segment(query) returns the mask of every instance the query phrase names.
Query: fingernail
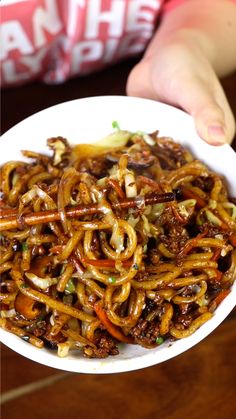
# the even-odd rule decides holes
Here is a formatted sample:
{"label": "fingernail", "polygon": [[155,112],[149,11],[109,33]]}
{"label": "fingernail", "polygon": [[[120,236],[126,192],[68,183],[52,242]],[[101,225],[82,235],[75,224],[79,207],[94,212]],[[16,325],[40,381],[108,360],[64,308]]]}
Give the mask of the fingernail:
{"label": "fingernail", "polygon": [[208,132],[210,143],[214,145],[222,145],[226,143],[225,131],[222,125],[212,125],[208,127]]}

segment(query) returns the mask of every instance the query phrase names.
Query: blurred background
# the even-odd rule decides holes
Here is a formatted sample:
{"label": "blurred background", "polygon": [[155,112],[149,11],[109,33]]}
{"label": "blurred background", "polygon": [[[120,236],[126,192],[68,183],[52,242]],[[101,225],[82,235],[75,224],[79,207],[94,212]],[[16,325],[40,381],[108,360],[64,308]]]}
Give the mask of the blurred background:
{"label": "blurred background", "polygon": [[[198,345],[185,353],[167,362],[141,370],[113,375],[98,375],[72,374],[53,369],[30,361],[1,344],[1,419],[16,419],[27,418],[42,419],[46,418],[113,419],[129,419],[133,418],[152,419],[156,418],[167,419],[183,419],[191,417],[191,419],[231,419],[235,418],[236,402],[236,363],[235,358],[236,336],[236,309],[230,315],[214,332]],[[89,76],[73,79],[61,85],[49,86],[35,83],[2,91],[1,129],[2,133],[26,117],[49,106],[66,101],[78,98],[101,95],[124,95],[127,76],[137,60],[132,59]],[[236,74],[225,78],[222,83],[236,118]],[[236,139],[232,145],[236,151]]]}

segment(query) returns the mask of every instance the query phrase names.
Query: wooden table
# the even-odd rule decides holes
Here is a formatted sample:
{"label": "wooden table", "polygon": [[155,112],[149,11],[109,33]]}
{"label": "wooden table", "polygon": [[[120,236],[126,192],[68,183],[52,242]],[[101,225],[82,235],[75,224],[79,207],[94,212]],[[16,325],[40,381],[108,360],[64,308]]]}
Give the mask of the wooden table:
{"label": "wooden table", "polygon": [[[124,374],[99,376],[91,375],[67,375],[47,367],[29,361],[4,346],[2,348],[2,390],[7,401],[3,406],[1,418],[16,419],[25,417],[42,419],[46,417],[59,418],[101,419],[130,419],[134,418],[151,419],[183,419],[191,417],[191,419],[234,419],[236,406],[236,363],[235,359],[236,337],[236,312],[234,311],[214,332],[198,345],[185,353],[167,362],[146,369]],[[47,86],[36,83],[15,89],[6,90],[2,94],[2,133],[24,118],[51,105],[72,99],[96,95],[124,95],[127,76],[135,61],[130,60],[90,76],[72,80],[62,85],[54,86]],[[235,116],[236,116],[236,74],[223,80],[223,85]],[[232,145],[236,151],[236,140]]]}

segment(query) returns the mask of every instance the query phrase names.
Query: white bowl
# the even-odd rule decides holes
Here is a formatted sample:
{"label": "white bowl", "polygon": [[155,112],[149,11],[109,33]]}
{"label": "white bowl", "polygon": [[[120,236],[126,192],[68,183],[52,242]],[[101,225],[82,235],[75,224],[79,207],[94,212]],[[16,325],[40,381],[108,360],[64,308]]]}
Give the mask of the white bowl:
{"label": "white bowl", "polygon": [[[9,160],[22,159],[20,149],[27,149],[45,153],[47,138],[58,135],[65,137],[73,144],[97,141],[112,132],[112,121],[117,120],[122,129],[134,131],[140,130],[148,132],[159,130],[161,135],[169,136],[190,149],[194,155],[204,162],[212,169],[225,176],[228,181],[232,195],[236,196],[235,168],[236,164],[236,153],[227,145],[216,147],[208,145],[199,138],[195,130],[193,119],[184,112],[168,105],[146,99],[118,96],[101,96],[74,100],[51,107],[35,114],[24,120],[12,128],[1,137],[0,165]],[[38,349],[12,334],[0,329],[0,340],[7,346],[22,355],[39,363],[62,370],[85,373],[115,373],[140,369],[165,361],[182,353],[197,344],[214,330],[227,316],[234,307],[236,299],[236,282],[231,292],[220,305],[215,312],[213,317],[192,335],[171,344],[165,343],[156,349],[145,349],[136,345],[120,345],[120,355],[101,360],[84,358],[80,353],[71,353],[65,358],[59,358],[54,350]]]}

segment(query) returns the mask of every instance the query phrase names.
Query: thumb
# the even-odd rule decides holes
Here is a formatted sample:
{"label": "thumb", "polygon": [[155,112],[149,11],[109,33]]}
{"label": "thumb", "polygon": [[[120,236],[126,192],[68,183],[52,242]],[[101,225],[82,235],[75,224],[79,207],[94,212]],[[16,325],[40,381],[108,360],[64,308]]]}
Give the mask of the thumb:
{"label": "thumb", "polygon": [[195,83],[187,90],[187,94],[182,94],[178,104],[194,117],[196,129],[200,137],[210,144],[215,145],[221,145],[232,141],[235,131],[235,123],[233,115],[219,81],[214,93],[213,95],[210,90],[202,82]]}
{"label": "thumb", "polygon": [[[190,76],[187,78],[176,77],[175,82],[168,87],[164,92],[163,99],[169,103],[180,107],[187,112],[192,115],[195,121],[196,130],[201,138],[210,144],[215,145],[220,145],[232,142],[235,132],[235,120],[222,87],[218,79],[215,74],[211,74],[211,77],[208,78],[208,83],[198,77]],[[154,88],[156,87],[154,81]]]}
{"label": "thumb", "polygon": [[[229,141],[226,131],[225,115],[221,107],[212,99],[207,98],[204,102],[199,101],[197,105],[190,107],[189,111],[195,119],[195,123],[196,129],[200,137],[210,144],[215,145],[223,145]],[[200,94],[198,99],[201,99]]]}

